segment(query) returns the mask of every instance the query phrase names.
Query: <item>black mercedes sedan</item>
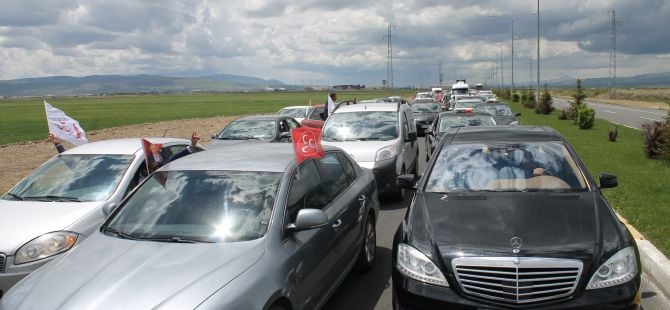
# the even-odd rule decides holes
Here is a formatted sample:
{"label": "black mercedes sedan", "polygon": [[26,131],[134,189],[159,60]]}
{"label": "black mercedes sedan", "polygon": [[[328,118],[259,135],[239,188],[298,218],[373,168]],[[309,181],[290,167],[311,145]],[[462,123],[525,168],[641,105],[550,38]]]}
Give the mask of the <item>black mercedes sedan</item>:
{"label": "black mercedes sedan", "polygon": [[572,147],[559,133],[549,127],[503,126],[499,127],[464,127],[448,132],[437,147],[420,180],[416,182],[413,175],[398,176],[398,186],[416,189],[414,198],[394,238],[392,272],[394,309],[401,309],[493,309],[632,309],[639,307],[641,272],[639,253],[634,239],[604,198],[600,189],[618,186],[617,176],[601,173],[596,183]]}

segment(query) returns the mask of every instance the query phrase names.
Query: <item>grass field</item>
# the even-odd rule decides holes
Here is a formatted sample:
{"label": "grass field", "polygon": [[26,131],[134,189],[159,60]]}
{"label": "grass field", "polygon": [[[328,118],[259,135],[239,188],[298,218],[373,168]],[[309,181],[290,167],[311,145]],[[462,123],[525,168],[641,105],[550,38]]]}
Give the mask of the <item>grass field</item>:
{"label": "grass field", "polygon": [[[87,131],[133,124],[148,123],[169,120],[208,117],[223,115],[227,116],[249,114],[274,113],[283,107],[294,105],[307,105],[311,98],[313,105],[325,102],[327,92],[267,92],[265,93],[225,93],[203,94],[118,96],[52,98],[47,101],[79,121],[81,126]],[[0,145],[31,140],[45,139],[48,131],[42,99],[0,99]],[[413,95],[413,92],[354,91],[348,92],[338,92],[338,100],[351,100],[356,96],[358,100],[397,95]]]}
{"label": "grass field", "polygon": [[607,172],[617,175],[619,180],[619,186],[612,189],[604,189],[603,192],[614,209],[624,217],[667,256],[670,256],[670,222],[666,219],[670,218],[670,165],[661,161],[647,159],[642,150],[642,136],[640,131],[619,126],[617,142],[613,143],[608,141],[608,131],[615,126],[607,121],[597,119],[594,128],[587,130],[580,130],[568,120],[558,120],[556,111],[549,115],[543,115],[535,114],[533,110],[525,109],[519,104],[511,104],[514,111],[523,113],[520,119],[523,125],[539,125],[552,127],[558,131],[570,142],[595,178],[601,172]]}

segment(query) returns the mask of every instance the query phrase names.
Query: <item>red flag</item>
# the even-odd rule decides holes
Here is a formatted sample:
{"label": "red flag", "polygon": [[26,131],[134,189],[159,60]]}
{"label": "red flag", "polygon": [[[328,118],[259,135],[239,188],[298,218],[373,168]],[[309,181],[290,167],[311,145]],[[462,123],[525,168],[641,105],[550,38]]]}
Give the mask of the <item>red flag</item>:
{"label": "red flag", "polygon": [[299,164],[306,159],[311,158],[324,158],[325,153],[321,145],[321,130],[316,128],[308,127],[299,127],[292,130],[292,139],[297,161]]}

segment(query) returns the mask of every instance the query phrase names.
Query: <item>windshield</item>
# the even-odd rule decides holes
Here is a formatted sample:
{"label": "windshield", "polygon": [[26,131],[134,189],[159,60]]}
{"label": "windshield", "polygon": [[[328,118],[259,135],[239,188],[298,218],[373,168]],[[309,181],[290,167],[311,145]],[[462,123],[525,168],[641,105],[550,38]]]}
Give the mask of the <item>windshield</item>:
{"label": "windshield", "polygon": [[414,103],[412,106],[412,110],[414,113],[431,112],[439,112],[441,111],[441,107],[439,104],[435,103]]}
{"label": "windshield", "polygon": [[305,118],[306,114],[306,109],[304,108],[284,108],[277,113],[280,115],[284,115],[295,118]]}
{"label": "windshield", "polygon": [[586,189],[586,183],[577,165],[562,142],[498,143],[456,144],[445,145],[438,155],[426,184],[426,192],[477,191],[580,191]]}
{"label": "windshield", "polygon": [[310,113],[308,114],[307,118],[313,120],[322,120],[322,119],[320,114],[325,112],[325,108],[323,107],[319,107],[312,109]]}
{"label": "windshield", "polygon": [[262,237],[267,229],[279,182],[282,174],[265,172],[211,171],[166,171],[154,173],[122,206],[120,210],[105,228],[133,239],[148,239],[160,241],[172,241],[189,240],[203,242],[229,242],[253,240]]}
{"label": "windshield", "polygon": [[392,140],[398,138],[398,112],[392,111],[372,111],[368,112],[358,112],[336,113],[329,117],[323,129],[322,139],[326,141],[388,140]]}
{"label": "windshield", "polygon": [[244,140],[248,139],[267,140],[275,138],[276,130],[275,120],[237,120],[227,125],[218,137],[219,139],[230,140]]}
{"label": "windshield", "polygon": [[468,95],[469,93],[469,89],[467,88],[454,88],[456,89],[452,89],[452,95]]}
{"label": "windshield", "polygon": [[16,185],[10,193],[16,198],[27,200],[66,201],[104,201],[115,191],[135,156],[129,155],[86,155],[74,154],[72,155],[61,155],[54,157]]}
{"label": "windshield", "polygon": [[513,116],[513,114],[509,106],[503,105],[479,105],[475,107],[476,112],[477,111],[481,111],[489,113],[496,116]]}
{"label": "windshield", "polygon": [[444,115],[440,117],[438,126],[440,132],[448,131],[451,128],[473,126],[495,126],[497,125],[494,118],[489,115],[465,114],[453,114],[451,115]]}
{"label": "windshield", "polygon": [[457,101],[454,107],[454,109],[460,109],[473,108],[477,105],[482,104],[482,101],[478,100],[477,101],[473,100],[472,101],[468,100],[469,101],[459,100],[461,101]]}

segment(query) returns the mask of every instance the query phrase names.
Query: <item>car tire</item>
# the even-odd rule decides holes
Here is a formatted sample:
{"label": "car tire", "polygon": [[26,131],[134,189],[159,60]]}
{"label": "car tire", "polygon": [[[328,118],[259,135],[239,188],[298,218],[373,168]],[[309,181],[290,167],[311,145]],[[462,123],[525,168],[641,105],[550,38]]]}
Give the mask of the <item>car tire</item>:
{"label": "car tire", "polygon": [[357,262],[356,261],[355,270],[358,272],[365,272],[370,271],[373,267],[375,262],[376,248],[376,229],[374,220],[371,214],[368,214],[364,230],[363,238]]}

